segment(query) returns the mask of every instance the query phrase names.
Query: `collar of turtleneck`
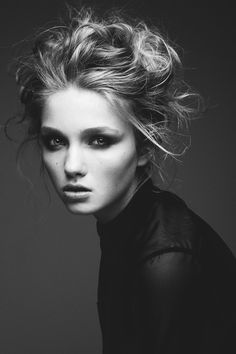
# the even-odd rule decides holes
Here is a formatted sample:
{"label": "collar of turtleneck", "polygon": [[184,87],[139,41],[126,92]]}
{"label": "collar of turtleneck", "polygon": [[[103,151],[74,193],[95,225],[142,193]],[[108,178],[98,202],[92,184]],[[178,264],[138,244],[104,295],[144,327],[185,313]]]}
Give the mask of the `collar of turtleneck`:
{"label": "collar of turtleneck", "polygon": [[121,246],[127,248],[127,246],[133,244],[136,233],[141,229],[145,222],[147,216],[153,203],[153,197],[154,191],[160,191],[159,187],[154,186],[152,180],[149,178],[137,191],[127,205],[115,218],[108,222],[103,224],[97,220],[97,231],[100,237],[100,242],[101,250],[104,251],[114,249],[118,250]]}

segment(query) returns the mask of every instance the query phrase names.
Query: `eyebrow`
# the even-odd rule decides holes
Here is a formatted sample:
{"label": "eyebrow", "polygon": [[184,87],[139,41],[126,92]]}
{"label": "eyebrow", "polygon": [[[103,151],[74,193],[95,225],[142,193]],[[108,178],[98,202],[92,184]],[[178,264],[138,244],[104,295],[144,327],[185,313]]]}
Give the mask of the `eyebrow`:
{"label": "eyebrow", "polygon": [[[119,130],[105,126],[100,126],[102,127],[96,127],[88,128],[82,131],[82,134],[96,134],[107,133],[111,133],[121,135],[121,133]],[[41,133],[54,133],[63,135],[63,132],[56,128],[51,127],[47,126],[42,126],[41,129]]]}

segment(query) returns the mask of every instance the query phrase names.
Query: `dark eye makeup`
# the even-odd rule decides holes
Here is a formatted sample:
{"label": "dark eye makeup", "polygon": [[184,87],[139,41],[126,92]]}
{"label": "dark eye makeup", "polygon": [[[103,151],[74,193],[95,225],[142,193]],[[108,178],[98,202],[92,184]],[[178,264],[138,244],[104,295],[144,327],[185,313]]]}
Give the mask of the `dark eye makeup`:
{"label": "dark eye makeup", "polygon": [[66,145],[66,143],[65,138],[60,135],[57,135],[49,133],[41,133],[40,138],[41,143],[42,141],[43,146],[47,148],[49,150],[56,150],[62,146]]}
{"label": "dark eye makeup", "polygon": [[104,148],[110,146],[115,141],[113,137],[105,135],[94,135],[90,137],[89,136],[88,143],[91,147],[92,146],[100,148]]}
{"label": "dark eye makeup", "polygon": [[[66,138],[61,134],[57,132],[47,131],[46,129],[42,130],[40,136],[40,140],[43,146],[47,149],[51,151],[55,151],[68,144],[68,142]],[[116,143],[119,139],[119,137],[117,136],[112,135],[108,134],[96,134],[92,133],[94,134],[86,134],[84,137],[84,142],[90,146],[91,148],[98,149],[104,149]]]}

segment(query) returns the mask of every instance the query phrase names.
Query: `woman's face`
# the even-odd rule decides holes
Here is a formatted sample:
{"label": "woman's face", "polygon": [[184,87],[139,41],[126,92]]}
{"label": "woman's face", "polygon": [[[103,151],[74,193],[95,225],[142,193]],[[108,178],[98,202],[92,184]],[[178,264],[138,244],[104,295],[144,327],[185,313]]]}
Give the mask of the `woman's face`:
{"label": "woman's face", "polygon": [[137,167],[146,164],[146,158],[137,156],[134,132],[132,126],[126,121],[121,119],[105,97],[95,91],[82,89],[71,86],[48,96],[43,107],[41,126],[41,144],[44,164],[59,195],[71,212],[81,214],[92,214],[105,223],[117,215],[126,205],[132,196],[137,185],[136,176]]}

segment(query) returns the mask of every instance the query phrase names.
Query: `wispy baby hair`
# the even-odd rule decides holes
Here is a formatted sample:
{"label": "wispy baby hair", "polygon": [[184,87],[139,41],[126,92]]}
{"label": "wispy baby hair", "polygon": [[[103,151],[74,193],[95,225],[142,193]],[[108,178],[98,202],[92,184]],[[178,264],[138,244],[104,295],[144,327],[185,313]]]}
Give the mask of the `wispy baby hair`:
{"label": "wispy baby hair", "polygon": [[190,104],[189,99],[196,96],[183,81],[181,61],[176,51],[160,33],[156,28],[149,28],[143,21],[125,20],[119,15],[114,14],[100,18],[96,17],[91,9],[83,9],[79,11],[71,8],[68,18],[59,25],[45,30],[35,37],[32,53],[19,59],[16,78],[20,88],[20,99],[24,106],[23,121],[28,122],[28,139],[37,138],[40,130],[40,116],[42,104],[47,96],[70,85],[75,85],[80,88],[90,89],[102,94],[122,112],[122,117],[127,119],[133,124],[136,134],[139,149],[149,151],[150,155],[150,162],[145,169],[150,172],[153,166],[158,164],[161,173],[161,163],[168,155],[176,158],[184,153],[186,146],[180,142],[182,128],[186,126],[188,121],[195,111]]}

